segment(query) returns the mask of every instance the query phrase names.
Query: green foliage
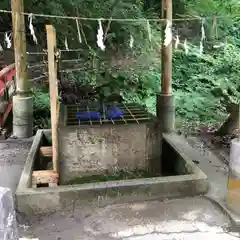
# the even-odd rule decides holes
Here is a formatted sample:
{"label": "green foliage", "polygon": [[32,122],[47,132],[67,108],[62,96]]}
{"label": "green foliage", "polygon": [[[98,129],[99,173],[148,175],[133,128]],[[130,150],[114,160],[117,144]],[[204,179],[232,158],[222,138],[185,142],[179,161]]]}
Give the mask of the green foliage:
{"label": "green foliage", "polygon": [[[185,22],[175,26],[179,29],[179,33],[188,39],[195,47],[191,46],[191,52],[187,55],[181,50],[174,51],[173,60],[173,89],[175,97],[177,117],[189,121],[199,121],[205,123],[222,121],[226,116],[226,108],[230,103],[239,103],[240,83],[239,79],[240,73],[240,52],[239,5],[237,0],[184,0],[178,1],[173,1],[174,16],[192,16],[207,17],[217,15],[222,17],[217,19],[217,26],[212,26],[212,18],[205,18],[207,41],[204,46],[205,54],[201,56],[198,54],[200,23],[193,23],[189,25]],[[151,43],[148,38],[148,31],[146,22],[111,22],[105,43],[107,47],[105,52],[100,51],[96,44],[96,32],[99,24],[94,21],[80,21],[83,44],[79,44],[75,20],[35,18],[34,22],[39,38],[44,40],[39,44],[46,46],[45,24],[50,23],[54,25],[57,31],[58,44],[59,48],[64,48],[64,40],[67,35],[69,48],[82,48],[81,54],[62,55],[62,58],[81,58],[85,64],[80,64],[82,71],[61,75],[70,82],[81,84],[86,83],[94,85],[109,82],[110,87],[103,91],[108,92],[112,89],[119,90],[125,100],[146,105],[152,113],[155,113],[155,94],[159,91],[161,75],[161,61],[160,44],[161,38],[159,28],[159,23],[151,23]],[[52,0],[48,1],[42,0],[24,0],[25,11],[57,15],[63,15],[102,18],[142,18],[146,15],[150,18],[158,17],[160,10],[159,1],[152,0],[138,1],[127,0],[123,1],[117,0],[101,0],[97,1],[87,0]],[[34,89],[34,105],[36,126],[42,128],[49,127],[49,103],[49,94],[44,90]],[[9,26],[9,16],[1,15],[0,21],[2,30],[5,31]],[[228,48],[224,51],[224,47],[217,49],[212,47],[227,40]],[[9,1],[5,0],[0,3],[0,8],[9,8]],[[134,36],[134,47],[130,50],[129,43],[130,35]],[[103,79],[99,76],[103,71],[108,76]],[[104,33],[109,22],[103,21]]]}
{"label": "green foliage", "polygon": [[34,107],[34,131],[36,131],[38,129],[46,129],[51,128],[50,113],[50,98],[48,90],[44,90],[39,88],[33,88],[32,90],[33,94],[33,98],[34,102],[33,101]]}

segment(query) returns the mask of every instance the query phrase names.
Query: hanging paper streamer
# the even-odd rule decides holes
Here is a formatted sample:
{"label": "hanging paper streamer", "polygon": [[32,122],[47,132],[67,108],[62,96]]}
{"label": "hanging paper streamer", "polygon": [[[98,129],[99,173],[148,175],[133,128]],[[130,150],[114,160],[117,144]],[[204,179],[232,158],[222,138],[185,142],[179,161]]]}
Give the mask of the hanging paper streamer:
{"label": "hanging paper streamer", "polygon": [[131,34],[130,39],[129,45],[131,49],[132,47],[133,49],[134,39],[132,35]]}
{"label": "hanging paper streamer", "polygon": [[201,28],[201,39],[203,42],[206,38],[205,30],[204,25],[204,21],[205,23],[204,19],[202,19]]}
{"label": "hanging paper streamer", "polygon": [[147,28],[149,41],[151,42],[151,27],[148,19],[147,22]]}
{"label": "hanging paper streamer", "polygon": [[217,23],[217,19],[215,15],[213,18],[213,26],[212,26],[214,37],[218,38],[218,32]]}
{"label": "hanging paper streamer", "polygon": [[201,26],[201,37],[199,51],[200,54],[203,54],[204,47],[203,49],[203,43],[206,38],[204,26],[204,19],[202,19]]}
{"label": "hanging paper streamer", "polygon": [[79,25],[78,19],[76,17],[76,22],[78,34],[78,38],[80,43],[82,43],[82,39],[80,30]]}
{"label": "hanging paper streamer", "polygon": [[185,39],[184,43],[184,47],[186,55],[190,52],[189,51],[187,43],[187,39]]}
{"label": "hanging paper streamer", "polygon": [[179,44],[180,44],[180,40],[179,35],[176,36],[175,45],[175,49],[177,49]]}
{"label": "hanging paper streamer", "polygon": [[204,42],[200,41],[199,52],[201,56],[203,53],[203,43]]}
{"label": "hanging paper streamer", "polygon": [[29,14],[28,18],[29,22],[29,29],[35,43],[38,44],[38,41],[35,34],[34,28],[32,23],[33,19],[33,14]]}
{"label": "hanging paper streamer", "polygon": [[105,51],[105,46],[103,40],[104,34],[102,24],[100,19],[99,18],[98,23],[99,27],[97,35],[97,44],[99,48],[103,51]]}
{"label": "hanging paper streamer", "polygon": [[225,43],[219,43],[221,44],[213,45],[213,48],[220,48],[225,46]]}
{"label": "hanging paper streamer", "polygon": [[12,45],[11,40],[11,33],[8,34],[6,31],[5,36],[5,41],[7,45],[8,50],[10,48],[11,48]]}
{"label": "hanging paper streamer", "polygon": [[67,37],[65,37],[65,48],[68,52],[69,50]]}
{"label": "hanging paper streamer", "polygon": [[167,46],[171,43],[172,39],[172,25],[170,21],[168,20],[167,19],[167,24],[165,29],[165,33],[164,46]]}
{"label": "hanging paper streamer", "polygon": [[224,52],[225,54],[228,48],[228,44],[227,39],[226,37],[224,44]]}

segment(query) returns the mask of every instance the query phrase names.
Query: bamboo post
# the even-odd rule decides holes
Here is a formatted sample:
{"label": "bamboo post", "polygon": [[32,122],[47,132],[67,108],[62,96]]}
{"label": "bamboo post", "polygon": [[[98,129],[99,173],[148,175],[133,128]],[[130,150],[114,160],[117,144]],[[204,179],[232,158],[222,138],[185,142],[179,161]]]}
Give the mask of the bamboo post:
{"label": "bamboo post", "polygon": [[[172,93],[172,41],[167,45],[169,46],[164,46],[164,33],[166,25],[166,23],[164,27],[162,30],[163,35],[162,42],[162,64],[163,62],[162,68],[163,66],[162,73],[162,79],[161,90],[162,94],[168,94],[168,95]],[[162,18],[164,18],[171,23],[172,23],[172,0],[162,0]]]}
{"label": "bamboo post", "polygon": [[33,136],[33,100],[30,94],[29,87],[27,72],[27,62],[26,45],[25,24],[23,12],[24,12],[23,0],[11,0],[12,14],[12,24],[13,32],[14,50],[15,58],[16,80],[16,94],[13,98],[13,135],[18,138],[25,138]]}
{"label": "bamboo post", "polygon": [[55,56],[56,50],[56,33],[55,28],[51,25],[46,25],[47,37],[48,63],[49,85],[50,94],[51,114],[52,137],[52,152],[53,170],[55,170],[58,174],[59,172],[59,168],[58,135],[59,113],[58,92],[57,71],[56,54]]}
{"label": "bamboo post", "polygon": [[16,79],[17,79],[16,84],[17,92],[20,93],[25,93],[27,89],[28,91],[27,69],[27,63],[26,46],[25,25],[24,16],[20,13],[24,12],[23,7],[23,0],[12,0],[12,13],[13,33],[14,47],[15,53],[15,57]]}
{"label": "bamboo post", "polygon": [[159,88],[160,92],[157,95],[157,104],[156,108],[157,116],[161,124],[162,132],[170,132],[174,130],[175,120],[175,116],[174,101],[172,93],[172,40],[166,47],[164,44],[165,34],[165,30],[168,23],[172,24],[172,0],[162,0],[162,18],[166,20],[162,27],[162,66],[161,87]]}

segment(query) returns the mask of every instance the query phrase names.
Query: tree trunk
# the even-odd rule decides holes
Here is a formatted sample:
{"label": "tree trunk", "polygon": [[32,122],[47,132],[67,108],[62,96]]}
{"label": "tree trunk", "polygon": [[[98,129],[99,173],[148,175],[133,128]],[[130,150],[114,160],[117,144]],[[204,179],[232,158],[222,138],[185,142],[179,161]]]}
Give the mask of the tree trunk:
{"label": "tree trunk", "polygon": [[216,133],[216,135],[220,136],[224,136],[225,135],[234,133],[239,127],[239,105],[235,104],[232,104],[230,111],[230,114],[227,119],[218,130]]}

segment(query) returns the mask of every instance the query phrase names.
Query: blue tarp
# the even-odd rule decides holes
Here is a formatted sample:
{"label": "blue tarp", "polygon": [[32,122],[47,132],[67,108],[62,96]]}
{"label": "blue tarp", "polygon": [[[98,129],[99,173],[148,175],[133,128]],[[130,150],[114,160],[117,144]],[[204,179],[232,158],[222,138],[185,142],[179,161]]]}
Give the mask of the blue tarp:
{"label": "blue tarp", "polygon": [[[102,116],[99,112],[93,111],[89,111],[91,112],[77,112],[76,115],[76,119],[80,121],[96,120],[100,120],[102,117]],[[124,115],[123,113],[119,108],[115,107],[112,107],[107,110],[107,117],[110,121],[112,118],[113,120],[122,119],[120,118]]]}
{"label": "blue tarp", "polygon": [[108,119],[114,119],[112,120],[122,119],[120,118],[124,115],[123,113],[119,108],[115,107],[112,107],[108,109],[107,112]]}
{"label": "blue tarp", "polygon": [[103,117],[102,116],[99,112],[91,111],[89,112],[77,112],[76,117],[77,120],[82,121],[95,120],[99,120]]}

